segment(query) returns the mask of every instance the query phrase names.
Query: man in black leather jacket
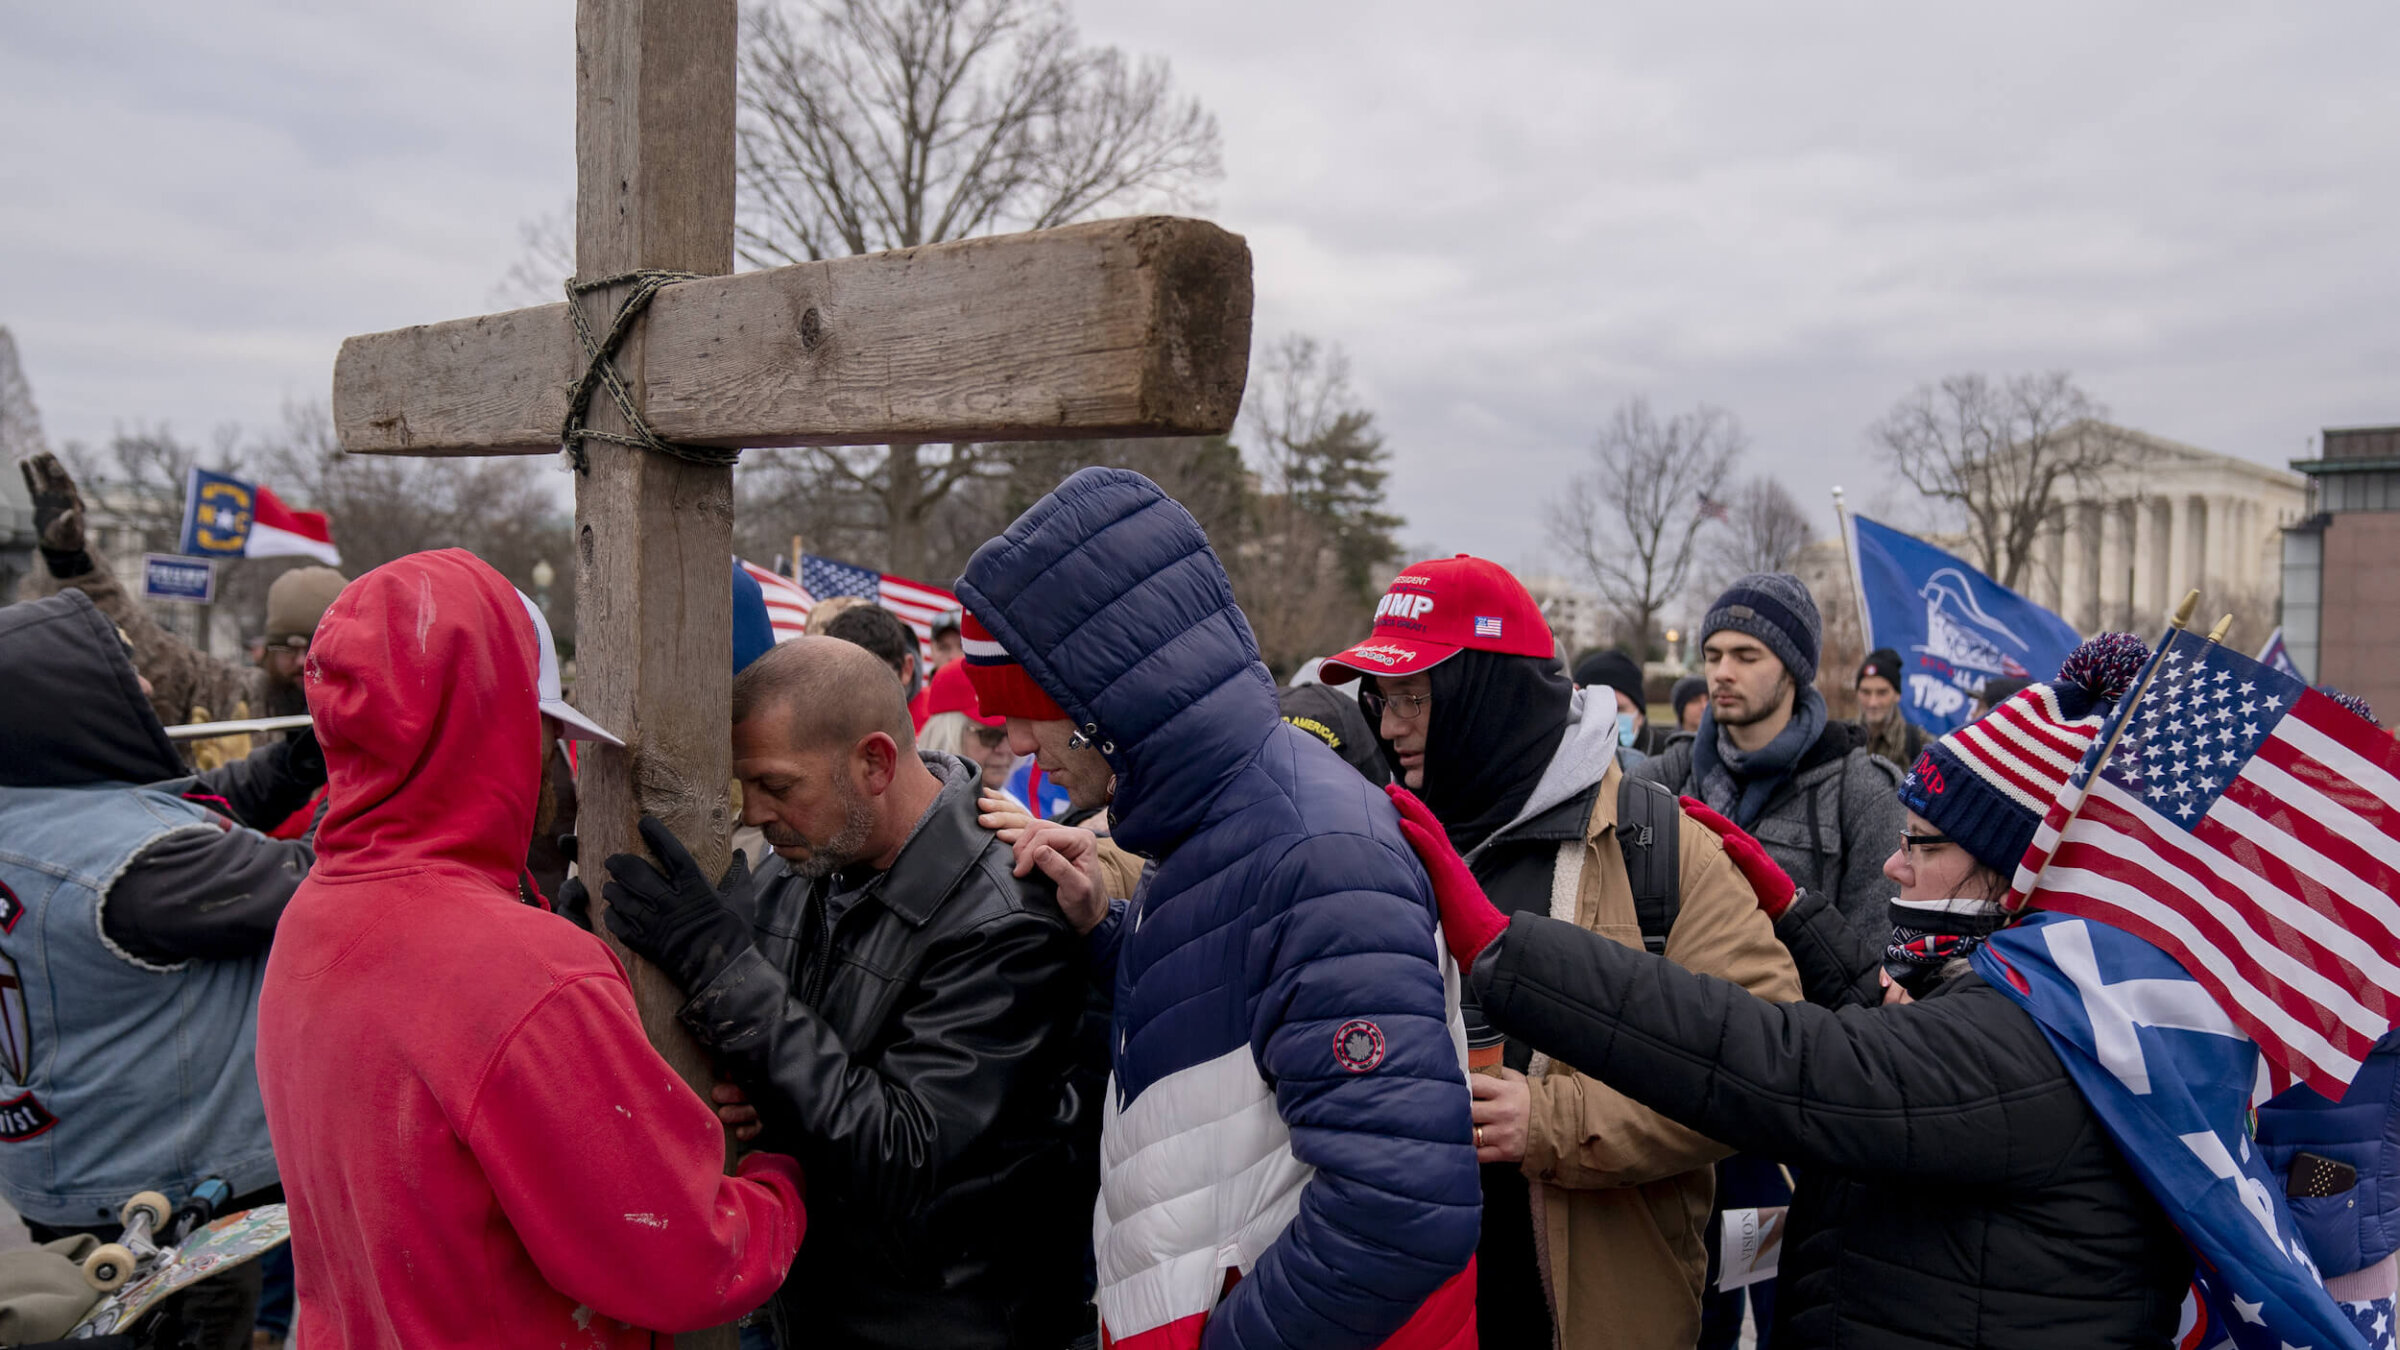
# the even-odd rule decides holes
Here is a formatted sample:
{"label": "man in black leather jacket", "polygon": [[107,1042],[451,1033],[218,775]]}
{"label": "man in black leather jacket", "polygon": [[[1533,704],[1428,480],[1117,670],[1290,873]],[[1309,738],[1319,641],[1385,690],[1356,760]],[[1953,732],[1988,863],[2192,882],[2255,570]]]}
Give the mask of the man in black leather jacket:
{"label": "man in black leather jacket", "polygon": [[691,995],[680,1016],[757,1109],[768,1147],[797,1155],[808,1174],[810,1232],[776,1305],[790,1345],[1054,1349],[1091,1328],[1083,1271],[1097,1177],[1082,1141],[1096,1128],[1097,1106],[1065,1087],[1086,981],[1081,945],[1043,877],[1013,878],[1010,849],[977,825],[979,770],[954,756],[918,755],[898,680],[866,650],[831,638],[801,638],[776,647],[740,675],[734,692],[734,771],[744,786],[744,822],[761,827],[776,851],[752,882],[741,860],[713,887],[666,831],[644,824],[664,871],[628,854],[609,858],[606,923],[634,950],[655,961]]}

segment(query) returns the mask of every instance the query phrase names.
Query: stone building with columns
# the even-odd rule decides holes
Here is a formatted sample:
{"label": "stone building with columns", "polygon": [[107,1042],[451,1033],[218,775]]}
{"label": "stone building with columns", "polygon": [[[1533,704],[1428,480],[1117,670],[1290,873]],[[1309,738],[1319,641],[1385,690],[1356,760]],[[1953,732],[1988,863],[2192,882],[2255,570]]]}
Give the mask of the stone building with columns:
{"label": "stone building with columns", "polygon": [[[2060,483],[2055,523],[2038,536],[2031,565],[2016,590],[2064,617],[2082,635],[2121,629],[2154,639],[2187,589],[2202,590],[2204,622],[2229,611],[2237,618],[2232,641],[2254,651],[2275,625],[2284,564],[2284,530],[2308,516],[2307,478],[2134,430],[2109,427],[2107,433],[2122,439],[2118,466],[2084,484]],[[1809,587],[1823,614],[1825,634],[1819,686],[1838,716],[1851,706],[1850,682],[1863,652],[1849,561],[1838,538],[1828,538],[1805,547],[1792,568]],[[1975,552],[1962,535],[1918,531],[1923,539],[1973,562]]]}
{"label": "stone building with columns", "polygon": [[2296,474],[2142,432],[2111,428],[2124,444],[2118,465],[2085,484],[2061,483],[2059,519],[2036,542],[2032,567],[2018,588],[2086,634],[2117,628],[2153,635],[2186,591],[2198,586],[2208,614],[2233,612],[2239,624],[2237,643],[2263,640],[2272,621],[2280,584],[2283,529],[2307,515],[2307,482]]}

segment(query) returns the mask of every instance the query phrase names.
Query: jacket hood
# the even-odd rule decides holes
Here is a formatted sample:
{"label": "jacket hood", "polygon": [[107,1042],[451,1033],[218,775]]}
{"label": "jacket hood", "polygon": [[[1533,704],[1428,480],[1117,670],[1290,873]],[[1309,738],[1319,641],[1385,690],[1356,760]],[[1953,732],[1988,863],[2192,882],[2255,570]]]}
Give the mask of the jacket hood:
{"label": "jacket hood", "polygon": [[518,594],[498,573],[468,551],[452,549],[406,556],[352,581],[326,612],[310,649],[305,676],[308,701],[327,766],[329,806],[317,836],[317,873],[329,878],[444,863],[513,885],[531,839],[542,763],[536,638]]}
{"label": "jacket hood", "polygon": [[0,671],[5,671],[8,691],[0,706],[0,786],[55,787],[102,783],[155,783],[189,775],[140,686],[134,667],[116,628],[80,589],[69,589],[50,597],[0,608]]}
{"label": "jacket hood", "polygon": [[1076,472],[975,553],[956,589],[963,604],[1069,717],[1092,734],[1117,774],[1114,837],[1135,852],[1161,852],[1198,827],[1222,787],[1252,760],[1279,720],[1276,691],[1220,562],[1194,518],[1143,475],[1128,470],[1094,467]]}

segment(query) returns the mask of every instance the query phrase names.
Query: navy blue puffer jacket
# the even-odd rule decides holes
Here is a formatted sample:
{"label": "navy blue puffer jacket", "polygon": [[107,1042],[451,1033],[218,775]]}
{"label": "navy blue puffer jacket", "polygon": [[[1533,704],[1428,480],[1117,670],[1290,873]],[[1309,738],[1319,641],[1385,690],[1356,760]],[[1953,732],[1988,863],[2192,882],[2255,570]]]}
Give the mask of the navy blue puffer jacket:
{"label": "navy blue puffer jacket", "polygon": [[1480,1204],[1460,1043],[1451,1030],[1456,978],[1445,973],[1430,887],[1385,797],[1314,737],[1280,722],[1274,687],[1219,561],[1193,518],[1139,473],[1098,467],[1076,473],[975,555],[957,589],[965,605],[1104,751],[1115,771],[1114,839],[1152,860],[1136,897],[1093,934],[1095,955],[1115,966],[1114,1086],[1106,1117],[1096,1245],[1101,1320],[1117,1347],[1276,1347],[1473,1346],[1471,1269]]}

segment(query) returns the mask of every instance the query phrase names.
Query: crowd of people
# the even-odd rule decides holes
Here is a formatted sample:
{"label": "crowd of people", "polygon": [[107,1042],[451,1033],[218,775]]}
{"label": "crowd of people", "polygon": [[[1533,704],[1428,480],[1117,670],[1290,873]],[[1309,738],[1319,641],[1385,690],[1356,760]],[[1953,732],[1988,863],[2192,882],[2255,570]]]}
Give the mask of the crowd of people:
{"label": "crowd of people", "polygon": [[[819,605],[806,635],[777,643],[735,585],[731,866],[705,870],[686,841],[644,817],[643,852],[589,858],[574,845],[578,742],[623,742],[571,704],[543,610],[468,551],[416,553],[349,580],[323,567],[287,572],[270,593],[264,649],[247,665],[211,661],[154,625],[87,547],[74,482],[47,457],[25,466],[53,595],[0,608],[0,1074],[0,1191],[43,1242],[109,1233],[127,1195],[225,1181],[237,1206],[289,1205],[290,1256],[201,1284],[174,1309],[174,1344],[393,1347],[639,1346],[738,1321],[744,1347],[1247,1348],[2169,1346],[2186,1326],[2194,1257],[2030,1016],[1972,966],[2038,822],[2147,652],[2112,634],[1935,740],[1902,715],[1900,654],[1872,651],[1850,679],[1860,718],[1833,716],[1816,599],[1790,574],[1740,577],[1705,612],[1696,674],[1661,681],[1617,651],[1565,661],[1537,603],[1503,566],[1464,554],[1403,567],[1350,646],[1276,682],[1201,527],[1144,476],[1083,469],[975,553],[956,587],[964,610],[929,643],[876,604]],[[2356,1184],[2295,1205],[2326,1286],[2389,1344],[2400,1221],[2400,1058],[2378,1054],[2339,1104],[2297,1089],[2259,1113],[2269,1158],[2339,1159]],[[663,973],[716,1081],[696,1093],[653,1046],[618,948]],[[198,770],[164,725],[305,710],[312,725]],[[1028,758],[1067,805],[1046,813],[1006,789]],[[1761,1225],[1780,1234],[1780,1264],[1736,1247]]]}

